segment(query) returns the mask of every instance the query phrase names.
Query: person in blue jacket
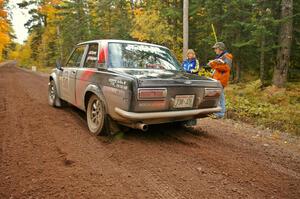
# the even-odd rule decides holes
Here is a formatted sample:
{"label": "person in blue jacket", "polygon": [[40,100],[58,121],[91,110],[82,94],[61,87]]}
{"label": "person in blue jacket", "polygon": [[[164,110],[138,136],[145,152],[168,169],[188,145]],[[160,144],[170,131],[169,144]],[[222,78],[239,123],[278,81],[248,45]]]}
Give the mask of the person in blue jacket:
{"label": "person in blue jacket", "polygon": [[187,58],[183,61],[182,66],[187,73],[196,74],[198,74],[199,70],[199,62],[196,58],[196,56],[194,50],[190,49],[189,49],[186,54]]}
{"label": "person in blue jacket", "polygon": [[[188,73],[194,74],[198,75],[199,71],[199,62],[196,58],[196,55],[194,51],[195,50],[189,49],[186,54],[186,59],[183,61],[182,66],[184,70]],[[193,131],[192,128],[193,130],[192,126],[195,126],[197,123],[196,119],[192,119],[185,122],[184,125],[189,129],[187,130]]]}

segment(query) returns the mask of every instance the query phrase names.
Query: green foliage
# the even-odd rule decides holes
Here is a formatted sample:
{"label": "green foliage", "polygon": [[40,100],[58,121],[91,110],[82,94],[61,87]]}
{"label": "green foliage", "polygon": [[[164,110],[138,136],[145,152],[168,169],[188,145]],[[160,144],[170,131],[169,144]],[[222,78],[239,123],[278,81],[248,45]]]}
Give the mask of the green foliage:
{"label": "green foliage", "polygon": [[294,1],[294,13],[295,15],[293,20],[294,22],[294,33],[293,40],[292,51],[291,58],[292,56],[291,64],[290,68],[291,68],[289,76],[291,80],[294,80],[299,81],[300,75],[300,57],[299,59],[300,51],[300,2],[298,1]]}
{"label": "green foliage", "polygon": [[134,14],[132,20],[131,37],[137,40],[155,43],[167,46],[173,51],[179,60],[182,60],[182,13],[181,15],[182,10],[181,6],[180,1],[163,1],[165,2],[157,1],[147,1],[140,7],[136,7],[134,10]]}
{"label": "green foliage", "polygon": [[[243,72],[250,71],[256,71],[259,75],[260,63],[260,53],[262,50],[265,54],[265,71],[267,79],[271,79],[272,71],[276,58],[276,52],[278,39],[277,35],[279,24],[277,19],[280,6],[277,1],[257,1],[253,0],[241,1],[237,0],[229,1],[217,1],[191,0],[190,13],[192,14],[190,18],[190,47],[196,49],[199,58],[203,64],[214,56],[211,47],[215,41],[212,33],[211,24],[214,24],[219,41],[224,41],[234,56],[235,67],[239,67]],[[261,46],[262,39],[266,39],[264,46]]]}
{"label": "green foliage", "polygon": [[227,102],[227,108],[229,112],[229,117],[232,117],[236,119],[246,120],[254,123],[260,125],[300,135],[300,96],[299,98],[300,89],[299,84],[294,84],[286,89],[280,89],[273,87],[268,87],[261,91],[261,84],[260,80],[252,82],[248,84],[244,84],[232,85],[228,88],[226,92]]}
{"label": "green foliage", "polygon": [[0,0],[0,61],[2,61],[2,59],[7,52],[8,47],[11,42],[12,34],[10,34],[12,30],[11,27],[10,21],[8,17],[8,14],[6,10],[6,6],[7,0]]}
{"label": "green foliage", "polygon": [[[52,67],[57,58],[66,58],[75,44],[87,40],[108,38],[147,41],[167,46],[172,50],[180,61],[182,60],[182,0],[169,0],[165,1],[151,0],[147,1],[115,0],[32,0],[19,3],[20,8],[30,8],[31,17],[25,25],[33,36],[31,45],[32,51],[31,58],[41,65]],[[190,0],[189,15],[189,48],[195,49],[198,58],[203,65],[215,56],[211,48],[215,41],[210,24],[214,24],[219,41],[224,41],[234,56],[234,73],[238,66],[243,75],[249,71],[259,74],[260,66],[264,65],[264,72],[267,80],[272,80],[272,71],[276,62],[276,51],[278,47],[278,30],[281,22],[280,17],[280,1],[232,0],[233,1]],[[294,11],[295,15],[294,24],[294,41],[292,49],[291,63],[292,73],[300,67],[299,59],[300,49],[299,40],[300,2],[295,1]],[[294,79],[298,79],[294,75],[290,75]]]}
{"label": "green foliage", "polygon": [[212,77],[212,73],[208,70],[205,69],[204,66],[202,66],[199,71],[198,74],[199,76]]}

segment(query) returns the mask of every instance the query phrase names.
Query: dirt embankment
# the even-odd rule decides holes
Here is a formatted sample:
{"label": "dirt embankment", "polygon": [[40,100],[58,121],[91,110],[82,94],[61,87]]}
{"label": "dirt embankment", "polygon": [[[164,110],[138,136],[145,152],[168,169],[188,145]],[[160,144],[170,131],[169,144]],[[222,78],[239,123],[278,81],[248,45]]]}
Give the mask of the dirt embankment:
{"label": "dirt embankment", "polygon": [[0,198],[155,198],[300,198],[300,151],[299,140],[279,135],[273,135],[266,131],[257,129],[250,126],[233,122],[229,120],[217,120],[205,119],[198,121],[198,134],[191,134],[182,129],[166,125],[154,127],[148,132],[130,131],[117,139],[97,138],[90,135],[81,113],[72,107],[61,109],[52,108],[47,103],[47,78],[39,75],[21,70],[15,67],[13,62],[0,67],[0,140],[1,144],[0,153]]}

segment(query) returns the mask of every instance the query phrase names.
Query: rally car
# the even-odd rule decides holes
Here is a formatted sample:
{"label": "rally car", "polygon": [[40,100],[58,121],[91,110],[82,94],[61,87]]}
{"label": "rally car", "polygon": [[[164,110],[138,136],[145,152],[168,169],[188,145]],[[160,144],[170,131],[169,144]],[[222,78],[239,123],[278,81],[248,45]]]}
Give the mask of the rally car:
{"label": "rally car", "polygon": [[95,40],[81,43],[76,46],[67,62],[63,65],[58,62],[49,79],[49,91],[48,97],[50,106],[60,107],[66,103],[71,104],[86,112],[87,120],[87,124],[90,132],[96,135],[110,133],[112,124],[139,129],[146,131],[149,125],[153,124],[189,121],[198,118],[205,117],[209,114],[218,112],[222,109],[218,105],[220,93],[222,88],[219,82],[209,78],[186,73],[168,48],[158,45],[140,42],[117,40]]}

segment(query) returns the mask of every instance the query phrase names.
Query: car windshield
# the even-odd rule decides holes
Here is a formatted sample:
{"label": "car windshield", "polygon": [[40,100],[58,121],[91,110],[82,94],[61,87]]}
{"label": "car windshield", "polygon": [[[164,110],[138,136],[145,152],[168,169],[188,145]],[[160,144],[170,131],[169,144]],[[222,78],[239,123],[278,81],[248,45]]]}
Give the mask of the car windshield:
{"label": "car windshield", "polygon": [[175,70],[180,70],[180,66],[177,60],[173,57],[171,53],[168,49],[152,45],[141,44],[127,43],[109,43],[108,49],[109,59],[109,67],[114,68],[123,68],[146,69],[152,69]]}

